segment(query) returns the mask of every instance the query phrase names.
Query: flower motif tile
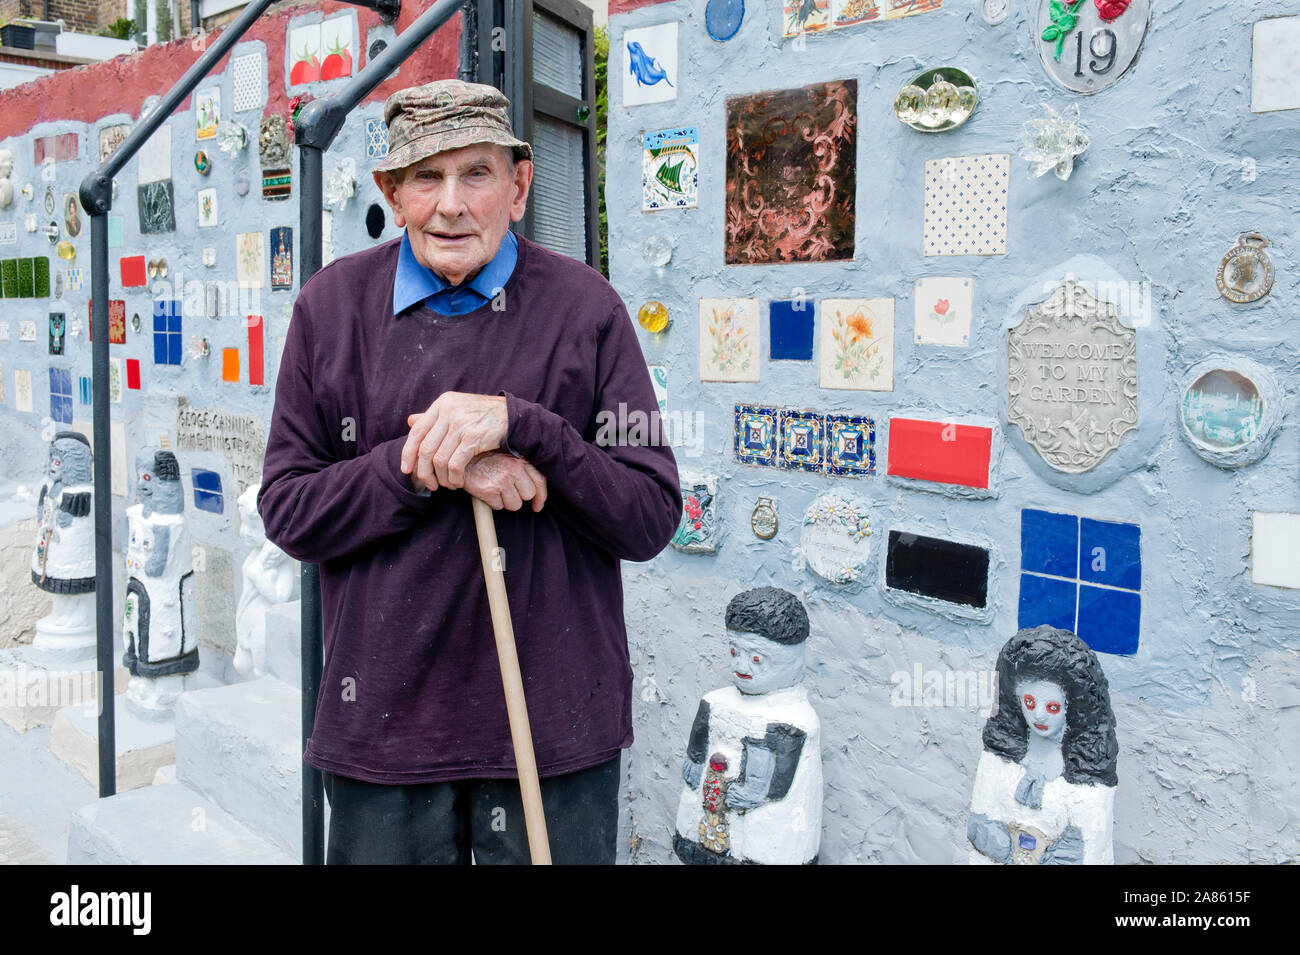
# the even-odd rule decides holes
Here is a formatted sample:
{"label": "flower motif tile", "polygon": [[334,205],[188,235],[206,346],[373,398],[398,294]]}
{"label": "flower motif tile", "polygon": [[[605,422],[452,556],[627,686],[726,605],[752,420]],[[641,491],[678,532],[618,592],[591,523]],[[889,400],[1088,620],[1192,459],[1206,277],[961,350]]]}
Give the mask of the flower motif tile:
{"label": "flower motif tile", "polygon": [[716,479],[710,476],[705,477],[683,474],[681,484],[683,507],[682,517],[677,530],[670,542],[674,549],[686,553],[711,554],[716,552],[718,543],[716,517]]}

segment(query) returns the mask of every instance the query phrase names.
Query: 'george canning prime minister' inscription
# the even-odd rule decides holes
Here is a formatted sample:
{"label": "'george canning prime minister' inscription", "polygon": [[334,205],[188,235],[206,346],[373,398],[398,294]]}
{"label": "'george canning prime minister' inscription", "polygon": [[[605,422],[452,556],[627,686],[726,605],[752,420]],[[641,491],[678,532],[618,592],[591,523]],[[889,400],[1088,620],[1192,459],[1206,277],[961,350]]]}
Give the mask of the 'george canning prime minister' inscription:
{"label": "'george canning prime minister' inscription", "polygon": [[1008,330],[1008,422],[1018,426],[1029,444],[1055,469],[1069,474],[1090,471],[1118,444],[1124,434],[1138,426],[1136,331],[1120,325],[1114,305],[1097,300],[1083,285],[1069,281],[1057,287],[1047,300],[1032,307],[1017,326]]}

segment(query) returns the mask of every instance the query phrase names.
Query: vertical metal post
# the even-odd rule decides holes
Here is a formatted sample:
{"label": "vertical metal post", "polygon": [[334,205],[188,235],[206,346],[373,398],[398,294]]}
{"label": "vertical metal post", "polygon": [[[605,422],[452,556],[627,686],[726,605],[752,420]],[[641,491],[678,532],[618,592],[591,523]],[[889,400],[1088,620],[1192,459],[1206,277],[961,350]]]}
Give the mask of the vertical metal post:
{"label": "vertical metal post", "polygon": [[[318,567],[314,564],[304,563],[301,570],[301,740],[304,753],[314,724],[323,666],[321,595]],[[323,204],[323,153],[321,149],[300,142],[300,288],[321,268],[323,256],[322,212]],[[320,865],[324,864],[323,779],[321,772],[304,761],[302,787],[302,829],[303,865]]]}
{"label": "vertical metal post", "polygon": [[96,663],[98,674],[98,773],[100,798],[111,796],[116,793],[115,699],[115,679],[113,601],[114,596],[112,534],[110,405],[108,373],[109,361],[109,294],[107,210],[90,209],[91,243],[92,429],[94,453],[93,461],[94,527],[96,577]]}

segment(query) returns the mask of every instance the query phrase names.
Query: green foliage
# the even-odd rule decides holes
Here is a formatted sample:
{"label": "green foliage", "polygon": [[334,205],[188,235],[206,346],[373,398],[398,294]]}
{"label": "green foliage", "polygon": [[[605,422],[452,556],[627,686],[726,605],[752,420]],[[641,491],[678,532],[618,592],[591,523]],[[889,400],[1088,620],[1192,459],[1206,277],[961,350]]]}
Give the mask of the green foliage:
{"label": "green foliage", "polygon": [[146,45],[146,28],[148,4],[148,0],[134,0],[134,11],[135,15],[133,21],[135,25],[134,38],[138,46],[142,47]]}
{"label": "green foliage", "polygon": [[119,17],[112,23],[105,28],[99,31],[97,35],[121,39],[131,39],[135,32],[135,21],[124,17]]}
{"label": "green foliage", "polygon": [[607,118],[608,110],[608,83],[609,35],[607,27],[597,27],[594,32],[597,147],[597,181],[599,220],[600,268],[603,275],[609,277],[608,246],[608,221],[605,197]]}
{"label": "green foliage", "polygon": [[157,25],[156,29],[158,42],[169,42],[172,38],[173,23],[169,5],[165,0],[159,0],[156,6]]}

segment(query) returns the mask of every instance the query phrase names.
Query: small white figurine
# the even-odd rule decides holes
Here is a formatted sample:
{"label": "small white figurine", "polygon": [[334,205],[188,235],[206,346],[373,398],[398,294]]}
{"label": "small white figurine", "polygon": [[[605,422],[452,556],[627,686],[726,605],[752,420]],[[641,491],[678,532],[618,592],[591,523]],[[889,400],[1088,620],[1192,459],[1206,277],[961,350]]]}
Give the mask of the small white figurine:
{"label": "small white figurine", "polygon": [[40,524],[31,562],[31,577],[36,586],[52,595],[52,612],[37,623],[33,645],[39,649],[65,651],[90,651],[96,644],[94,591],[95,573],[92,455],[87,439],[77,432],[62,431],[55,434],[50,444],[47,465],[47,476],[38,500],[37,513]]}
{"label": "small white figurine", "polygon": [[242,564],[242,588],[236,613],[237,646],[234,657],[234,667],[244,678],[256,678],[266,674],[266,614],[272,605],[292,600],[297,576],[294,561],[274,544],[266,539],[264,526],[257,508],[258,485],[253,485],[240,495],[237,504],[241,521],[240,535],[253,549]]}
{"label": "small white figurine", "polygon": [[166,712],[183,688],[182,676],[199,668],[197,637],[192,622],[194,602],[191,540],[184,510],[179,464],[173,453],[151,448],[141,451],[136,461],[138,503],[127,508],[128,534],[126,569],[129,577],[124,616],[124,665],[133,676],[126,698],[145,710]]}
{"label": "small white figurine", "polygon": [[1083,640],[1066,630],[1042,626],[1017,632],[1002,648],[997,663],[998,697],[996,709],[983,730],[984,749],[977,768],[968,827],[972,863],[1059,864],[1113,864],[1113,822],[1118,746],[1106,679],[1095,653]]}
{"label": "small white figurine", "polygon": [[794,593],[766,586],[736,595],[727,606],[728,660],[733,685],[714,690],[703,697],[692,727],[682,771],[685,786],[679,801],[673,847],[680,860],[689,864],[816,864],[820,846],[822,803],[822,774],[819,720],[801,683],[805,669],[804,646],[810,630],[806,611]]}

